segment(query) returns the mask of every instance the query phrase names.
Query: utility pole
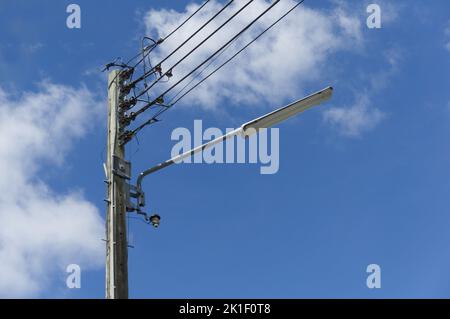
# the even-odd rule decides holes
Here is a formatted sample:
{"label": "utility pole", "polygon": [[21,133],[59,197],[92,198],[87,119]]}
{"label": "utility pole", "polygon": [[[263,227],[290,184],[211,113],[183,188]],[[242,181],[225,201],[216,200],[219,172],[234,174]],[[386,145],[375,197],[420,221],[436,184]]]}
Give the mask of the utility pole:
{"label": "utility pole", "polygon": [[127,77],[126,71],[113,70],[109,73],[108,80],[108,118],[107,151],[106,173],[107,177],[107,191],[106,234],[107,241],[106,254],[106,299],[124,299],[128,298],[128,246],[126,230],[126,205],[127,195],[126,180],[130,179],[130,164],[124,160],[125,154],[125,149],[120,137],[123,130],[121,123],[121,119],[123,112],[120,108],[120,104],[123,100],[123,83]]}
{"label": "utility pole", "polygon": [[[107,159],[104,165],[107,185],[106,236],[106,299],[128,299],[128,249],[126,216],[129,211],[144,216],[144,221],[156,227],[160,225],[160,216],[156,214],[150,216],[143,210],[145,206],[145,195],[142,189],[142,181],[144,177],[194,154],[236,135],[248,136],[262,128],[267,128],[326,100],[331,97],[332,88],[328,88],[242,125],[241,128],[177,156],[139,174],[136,185],[130,184],[131,174],[131,164],[125,160],[125,145],[145,126],[158,122],[161,114],[171,108],[185,96],[228,63],[305,1],[299,1],[274,22],[223,63],[173,101],[197,76],[196,71],[223,52],[258,20],[274,7],[280,0],[273,1],[267,8],[205,60],[154,99],[147,92],[162,79],[169,79],[173,76],[172,69],[176,67],[211,37],[248,6],[254,0],[250,0],[178,61],[163,72],[162,64],[234,2],[231,0],[219,11],[166,57],[148,70],[146,66],[152,51],[180,28],[207,4],[211,0],[207,0],[182,23],[165,37],[155,41],[147,36],[142,39],[142,51],[126,63],[116,63],[117,60],[106,65],[105,70],[115,66],[122,69],[111,71],[108,76],[108,114]],[[140,115],[153,107],[157,109],[149,119],[131,130],[126,130],[136,119]],[[165,97],[182,82],[193,74],[193,79],[166,104]],[[132,79],[134,72],[140,69],[143,65],[143,74],[136,79]],[[144,47],[144,40],[148,40],[152,43]],[[157,78],[150,83],[146,82],[155,76]],[[136,86],[143,81],[144,88]]]}

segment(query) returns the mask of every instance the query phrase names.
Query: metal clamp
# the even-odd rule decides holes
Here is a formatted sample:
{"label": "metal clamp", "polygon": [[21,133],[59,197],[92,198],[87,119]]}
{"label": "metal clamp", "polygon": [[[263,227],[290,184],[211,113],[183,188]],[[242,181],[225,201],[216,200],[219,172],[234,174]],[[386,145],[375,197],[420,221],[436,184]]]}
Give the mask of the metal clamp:
{"label": "metal clamp", "polygon": [[116,156],[113,156],[113,174],[122,178],[129,180],[131,179],[131,163]]}

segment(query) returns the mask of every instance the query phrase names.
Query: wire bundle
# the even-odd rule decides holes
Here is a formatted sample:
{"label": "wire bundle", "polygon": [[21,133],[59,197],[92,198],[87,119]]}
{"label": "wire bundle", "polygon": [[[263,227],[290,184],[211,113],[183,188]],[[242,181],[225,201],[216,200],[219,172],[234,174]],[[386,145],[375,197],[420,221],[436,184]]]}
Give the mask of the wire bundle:
{"label": "wire bundle", "polygon": [[[107,65],[105,69],[112,67],[119,67],[129,72],[131,79],[124,84],[122,108],[124,112],[121,121],[122,127],[130,126],[141,114],[151,109],[156,111],[145,121],[136,127],[123,132],[121,138],[124,144],[130,140],[145,127],[159,121],[161,115],[176,104],[235,58],[281,21],[295,9],[304,2],[304,0],[297,2],[281,16],[240,49],[206,75],[201,77],[208,68],[247,31],[257,22],[277,5],[282,0],[275,0],[244,27],[194,68],[154,98],[150,96],[149,91],[159,83],[165,83],[170,81],[173,75],[172,71],[194,53],[212,37],[246,9],[255,0],[249,0],[214,30],[166,70],[162,70],[162,64],[182,48],[229,7],[235,0],[230,0],[217,12],[158,63],[153,64],[150,58],[151,53],[161,45],[204,8],[211,0],[207,0],[180,24],[164,37],[158,40],[143,36],[140,52],[125,63],[118,63],[114,62]],[[165,103],[166,96],[180,86],[181,88]],[[136,77],[136,71],[142,69],[142,74]]]}

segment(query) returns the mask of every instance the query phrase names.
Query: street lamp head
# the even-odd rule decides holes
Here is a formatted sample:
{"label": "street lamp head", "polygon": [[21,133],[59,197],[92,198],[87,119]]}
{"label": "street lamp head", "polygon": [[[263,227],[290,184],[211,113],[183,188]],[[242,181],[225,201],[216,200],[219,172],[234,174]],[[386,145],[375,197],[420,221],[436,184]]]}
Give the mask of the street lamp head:
{"label": "street lamp head", "polygon": [[150,217],[150,221],[153,227],[158,228],[160,224],[160,216],[157,214],[155,214]]}
{"label": "street lamp head", "polygon": [[328,87],[324,89],[292,103],[286,106],[269,113],[256,119],[246,123],[241,126],[243,136],[249,136],[256,133],[263,128],[268,128],[273,126],[291,117],[323,102],[331,98],[333,91],[333,87]]}

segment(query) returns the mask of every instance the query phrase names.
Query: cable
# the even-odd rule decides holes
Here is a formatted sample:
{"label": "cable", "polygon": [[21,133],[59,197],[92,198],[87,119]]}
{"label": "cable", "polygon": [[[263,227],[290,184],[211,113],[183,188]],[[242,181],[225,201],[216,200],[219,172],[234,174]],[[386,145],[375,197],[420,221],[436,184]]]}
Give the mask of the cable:
{"label": "cable", "polygon": [[[171,71],[188,57],[202,45],[215,34],[220,30],[234,18],[240,13],[249,5],[255,0],[249,0],[247,3],[236,12],[221,25],[209,35],[198,44],[184,56],[178,61],[173,65],[163,74],[148,87],[137,95],[137,98],[143,95],[144,94],[157,83],[167,74]],[[136,81],[132,82],[136,84]],[[157,65],[161,65],[160,63]]]}
{"label": "cable", "polygon": [[[144,50],[144,41],[145,39],[149,39],[153,41],[155,41],[150,38],[146,37],[145,36],[142,40],[141,44],[142,52],[142,57],[140,61],[137,63],[143,62],[143,70],[145,74],[146,72],[146,59],[148,58],[150,66],[150,69],[153,70],[153,67],[151,63],[150,57],[149,57],[151,50],[146,54]],[[145,78],[144,81],[144,87],[147,87],[147,78]],[[135,86],[133,86],[133,93],[134,97],[136,95],[135,90]],[[147,93],[147,98],[150,99],[148,92]]]}
{"label": "cable", "polygon": [[177,31],[185,24],[203,8],[210,0],[207,0],[192,14],[182,23],[171,32],[165,37],[160,39],[157,41],[149,37],[144,37],[143,40],[148,39],[152,41],[154,43],[151,45],[147,46],[141,50],[142,51],[130,59],[129,60],[126,64],[127,65],[132,61],[139,57],[139,56],[143,55],[143,58],[136,63],[133,67],[135,67],[141,63],[145,58],[144,52],[150,47],[150,51],[154,49],[158,44],[160,44],[167,39],[173,34]]}
{"label": "cable", "polygon": [[[152,41],[154,43],[143,48],[141,50],[141,52],[140,52],[128,60],[127,65],[132,61],[139,57],[139,56],[143,55],[145,51],[150,50],[147,54],[151,52],[157,45],[161,43],[159,39],[159,41],[156,41],[150,38],[145,36],[144,38],[143,36],[142,43],[143,41],[143,40],[148,39]],[[141,63],[143,59],[142,57],[133,67],[135,67]]]}
{"label": "cable", "polygon": [[[147,126],[159,121],[159,120],[153,117],[143,123],[132,131],[131,131],[129,136],[131,137],[137,135],[137,133]],[[158,111],[157,113],[159,113]]]}
{"label": "cable", "polygon": [[[140,63],[144,61],[147,56],[160,44],[163,42],[158,41],[153,44],[145,46],[147,47],[142,47],[141,51],[138,55],[131,59],[129,60],[131,61],[138,57],[142,55],[141,59],[133,65],[133,68],[136,68]],[[142,44],[145,39],[151,39],[149,40],[155,41],[154,40],[148,37],[143,37],[142,42]]]}
{"label": "cable", "polygon": [[237,52],[231,57],[213,71],[200,81],[172,103],[169,103],[169,108],[176,104],[179,101],[185,96],[197,87],[215,73],[232,60],[243,51],[262,36],[262,35],[268,31],[277,24],[288,15],[295,9],[305,1],[306,0],[302,0],[295,5],[282,16],[268,27],[264,30],[256,37],[250,42]]}
{"label": "cable", "polygon": [[207,0],[192,14],[182,23],[165,37],[163,38],[163,42],[164,41],[170,37],[173,34],[177,31],[186,23],[202,9],[210,0]]}
{"label": "cable", "polygon": [[[144,37],[144,39],[152,40],[153,44],[144,48],[141,52],[137,54],[129,60],[126,64],[128,64],[135,59],[136,59],[146,50],[150,47],[150,51],[154,49],[158,44],[160,44],[166,40],[173,34],[176,32],[201,10],[207,3],[211,1],[212,0],[206,0],[201,6],[177,27],[165,37],[160,39],[157,41],[153,40],[153,39],[148,37]],[[142,58],[142,59],[137,62],[134,66],[135,67],[141,63],[145,57]]]}
{"label": "cable", "polygon": [[177,96],[178,96],[193,82],[200,76],[202,75],[204,71],[210,67],[212,63],[214,63],[230,46],[231,48],[232,43],[231,43],[226,47],[213,59],[200,71],[195,75],[193,77],[187,84],[172,97],[168,104],[171,105],[173,100],[175,100]]}
{"label": "cable", "polygon": [[[213,20],[229,6],[235,0],[231,0],[224,6],[214,15],[197,30],[175,49],[166,57],[156,65],[160,65],[176,52],[189,41]],[[134,85],[140,81],[141,81],[146,77],[153,73],[149,72],[151,73],[146,74],[144,71],[144,74],[140,77],[131,83],[131,85]]]}
{"label": "cable", "polygon": [[[207,0],[192,14],[182,23],[171,32],[165,37],[160,39],[157,41],[148,37],[144,37],[144,39],[148,39],[152,41],[153,43],[151,50],[157,45],[160,44],[167,39],[173,34],[177,31],[185,24],[203,8],[210,0]],[[129,63],[141,55],[147,48],[152,46],[147,46],[145,49],[135,56],[130,59],[127,63],[128,64]],[[141,62],[142,62],[144,58],[137,62],[134,67],[135,67]]]}
{"label": "cable", "polygon": [[209,74],[203,79],[190,89],[174,102],[169,104],[169,106],[158,112],[151,118],[139,127],[139,131],[145,126],[153,123],[158,121],[156,118],[173,106],[178,102],[185,96],[215,73],[232,60],[249,46],[256,41],[264,34],[272,28],[282,20],[300,5],[306,0],[302,0],[296,4],[278,19],[268,27],[265,29],[256,37],[231,57],[213,71]]}
{"label": "cable", "polygon": [[257,21],[277,4],[281,1],[280,0],[276,0],[250,23],[244,28],[240,31],[232,38],[195,68],[168,89],[157,97],[156,99],[150,102],[134,113],[131,113],[129,119],[134,121],[136,117],[145,111],[151,106],[157,102],[155,101],[161,100],[164,96],[166,94],[192,74],[201,67],[214,57],[218,53],[233,41],[247,30]]}

